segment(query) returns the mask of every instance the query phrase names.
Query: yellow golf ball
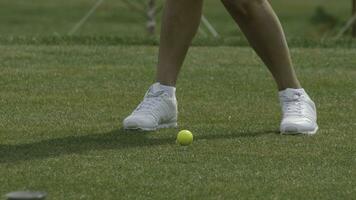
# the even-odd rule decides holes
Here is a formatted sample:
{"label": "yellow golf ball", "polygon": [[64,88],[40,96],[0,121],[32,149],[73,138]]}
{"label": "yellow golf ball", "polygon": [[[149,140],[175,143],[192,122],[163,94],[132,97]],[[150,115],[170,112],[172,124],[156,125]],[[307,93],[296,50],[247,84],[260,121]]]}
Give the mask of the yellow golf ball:
{"label": "yellow golf ball", "polygon": [[190,145],[193,141],[193,134],[188,130],[182,130],[178,133],[177,138],[177,142],[181,145],[185,146]]}

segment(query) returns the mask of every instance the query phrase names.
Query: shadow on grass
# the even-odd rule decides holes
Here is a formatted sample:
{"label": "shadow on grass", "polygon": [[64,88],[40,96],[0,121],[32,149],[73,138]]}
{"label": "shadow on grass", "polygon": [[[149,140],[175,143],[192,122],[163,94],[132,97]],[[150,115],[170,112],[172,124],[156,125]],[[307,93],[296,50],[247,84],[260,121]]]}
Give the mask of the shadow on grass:
{"label": "shadow on grass", "polygon": [[[74,136],[45,140],[28,144],[8,145],[0,145],[0,163],[10,163],[20,161],[50,158],[62,155],[66,155],[82,153],[93,150],[101,150],[116,149],[131,148],[145,146],[150,146],[170,144],[175,144],[175,135],[167,135],[167,137],[154,138],[151,133],[135,131],[127,131],[120,129],[108,133],[87,135],[83,136]],[[236,133],[231,132],[228,134],[217,134],[203,135],[196,138],[197,140],[204,139],[208,140],[221,139],[229,139],[245,137],[256,137],[267,134],[278,133],[273,130],[269,130],[265,131],[260,131],[245,133],[240,132]]]}

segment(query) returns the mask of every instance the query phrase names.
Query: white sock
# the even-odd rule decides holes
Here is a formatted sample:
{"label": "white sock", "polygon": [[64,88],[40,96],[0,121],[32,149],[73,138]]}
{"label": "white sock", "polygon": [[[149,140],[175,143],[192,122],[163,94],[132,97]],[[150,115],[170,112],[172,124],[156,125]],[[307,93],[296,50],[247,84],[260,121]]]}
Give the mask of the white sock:
{"label": "white sock", "polygon": [[174,97],[175,96],[176,88],[172,86],[169,86],[160,84],[160,88],[167,93],[170,97]]}
{"label": "white sock", "polygon": [[288,91],[298,92],[301,93],[306,94],[305,90],[302,88],[297,89],[293,88],[288,88],[284,90],[279,92],[280,94]]}
{"label": "white sock", "polygon": [[281,96],[287,93],[287,94],[289,93],[290,95],[290,92],[295,93],[300,93],[304,95],[306,97],[310,99],[311,99],[310,97],[304,89],[302,88],[297,89],[293,88],[288,88],[284,90],[279,92],[280,97]]}

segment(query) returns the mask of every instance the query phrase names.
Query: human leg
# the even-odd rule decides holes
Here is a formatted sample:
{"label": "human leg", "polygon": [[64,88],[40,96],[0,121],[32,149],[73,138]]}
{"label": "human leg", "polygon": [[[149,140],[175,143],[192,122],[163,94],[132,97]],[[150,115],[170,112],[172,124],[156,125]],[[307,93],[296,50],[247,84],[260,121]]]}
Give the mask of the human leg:
{"label": "human leg", "polygon": [[191,42],[198,29],[201,16],[202,4],[203,0],[167,0],[166,3],[163,16],[161,32],[161,40],[160,45],[156,79],[157,83],[153,84],[147,92],[144,99],[134,111],[124,120],[123,125],[125,129],[138,129],[147,131],[151,131],[160,128],[168,128],[177,126],[177,117],[178,113],[177,106],[177,102],[175,94],[175,86],[178,75]]}
{"label": "human leg", "polygon": [[164,85],[175,86],[178,75],[189,47],[193,38],[197,31],[201,18],[202,6],[203,0],[167,0],[163,17],[160,40],[159,56],[157,70],[156,81]]}
{"label": "human leg", "polygon": [[296,76],[292,63],[288,47],[282,27],[276,15],[267,0],[221,0],[226,8],[237,23],[254,49],[269,69],[273,76],[278,86],[283,116],[280,128],[281,133],[288,134],[314,134],[318,129],[316,111],[315,105],[309,96],[301,86]]}
{"label": "human leg", "polygon": [[269,69],[276,81],[279,90],[283,90],[287,88],[301,88],[300,84],[295,74],[286,40],[280,23],[276,15],[267,0],[222,0],[224,5],[245,35],[251,45]]}

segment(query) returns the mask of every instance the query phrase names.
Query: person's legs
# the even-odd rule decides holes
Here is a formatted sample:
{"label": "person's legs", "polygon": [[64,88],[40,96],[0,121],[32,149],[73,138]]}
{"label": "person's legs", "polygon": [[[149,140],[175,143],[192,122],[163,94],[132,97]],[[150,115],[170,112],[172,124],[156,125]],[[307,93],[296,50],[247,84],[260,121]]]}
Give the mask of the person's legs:
{"label": "person's legs", "polygon": [[167,0],[165,8],[161,30],[161,34],[158,66],[157,71],[156,81],[164,85],[175,86],[178,74],[192,40],[197,31],[200,22],[202,9],[203,0]]}
{"label": "person's legs", "polygon": [[288,134],[314,134],[318,130],[318,126],[316,122],[316,110],[315,105],[306,92],[302,89],[294,71],[287,43],[280,23],[276,15],[267,0],[221,0],[226,8],[240,27],[253,48],[270,70],[275,79],[278,86],[283,115],[283,117],[280,128],[281,133]]}
{"label": "person's legs", "polygon": [[268,67],[275,79],[278,86],[279,90],[283,90],[287,88],[301,88],[300,84],[296,77],[291,60],[286,40],[281,26],[279,21],[273,10],[267,0],[222,0],[223,4],[237,23],[256,52]]}
{"label": "person's legs", "polygon": [[126,129],[137,129],[149,131],[161,128],[177,127],[177,103],[175,95],[175,86],[178,75],[191,42],[197,31],[201,18],[202,6],[203,0],[167,0],[164,11],[162,25],[161,38],[157,70],[156,83],[152,85],[146,94],[144,99],[134,111],[123,122],[123,127]]}
{"label": "person's legs", "polygon": [[[284,91],[280,92],[283,114],[283,119],[281,125],[281,133],[302,133],[311,134],[316,132],[317,128],[315,106],[303,89],[299,89],[300,85],[294,72],[285,38],[282,29],[278,20],[270,6],[266,0],[223,0],[224,4],[237,22],[258,54],[269,68],[276,80],[279,89]],[[157,70],[157,83],[151,86],[142,102],[129,117],[124,120],[124,129],[131,129],[154,130],[158,128],[176,127],[177,123],[177,105],[175,95],[175,86],[177,77],[191,41],[197,30],[200,20],[202,5],[202,0],[168,0],[166,5],[162,28],[159,60]]]}

